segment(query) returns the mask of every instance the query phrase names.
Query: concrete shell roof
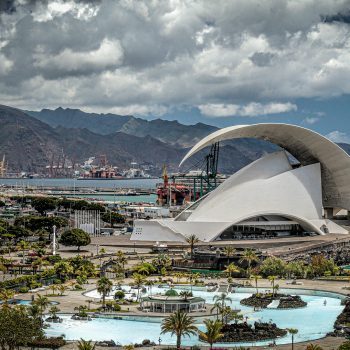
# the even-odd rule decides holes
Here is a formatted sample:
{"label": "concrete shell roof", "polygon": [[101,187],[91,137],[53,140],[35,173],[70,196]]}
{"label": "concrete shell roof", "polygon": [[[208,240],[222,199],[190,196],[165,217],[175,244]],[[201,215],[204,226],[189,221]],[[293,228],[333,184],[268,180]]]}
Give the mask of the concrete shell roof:
{"label": "concrete shell roof", "polygon": [[181,162],[180,165],[191,156],[200,150],[217,142],[237,138],[253,138],[265,140],[278,145],[289,152],[304,166],[320,162],[321,166],[323,203],[324,207],[342,208],[350,210],[350,158],[348,154],[337,145],[325,137],[311,130],[296,125],[267,123],[265,124],[260,124],[233,126],[221,129],[209,135],[195,145],[186,155]]}

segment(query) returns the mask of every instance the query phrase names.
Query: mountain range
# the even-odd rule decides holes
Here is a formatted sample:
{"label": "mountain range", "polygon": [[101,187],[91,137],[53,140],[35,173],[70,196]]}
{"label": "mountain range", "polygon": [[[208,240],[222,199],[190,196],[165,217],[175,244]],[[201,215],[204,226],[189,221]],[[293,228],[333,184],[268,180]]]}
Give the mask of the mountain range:
{"label": "mountain range", "polygon": [[[0,104],[0,156],[5,155],[8,162],[8,170],[14,172],[45,173],[48,166],[66,164],[81,164],[90,157],[98,157],[105,154],[110,164],[123,168],[128,168],[131,162],[148,165],[152,175],[160,175],[162,167],[165,163],[171,171],[178,171],[178,164],[192,145],[218,128],[200,123],[193,125],[183,125],[176,121],[169,121],[158,119],[149,121],[131,116],[124,116],[109,114],[86,113],[78,109],[69,109],[58,108],[54,110],[44,109],[39,112],[29,111],[24,111]],[[278,150],[277,146],[264,141],[253,139],[237,139],[222,143],[220,151],[219,171],[223,173],[232,173],[264,154]],[[202,150],[183,165],[182,171],[198,167],[203,161],[207,150]],[[349,151],[350,145],[342,144],[343,148]]]}

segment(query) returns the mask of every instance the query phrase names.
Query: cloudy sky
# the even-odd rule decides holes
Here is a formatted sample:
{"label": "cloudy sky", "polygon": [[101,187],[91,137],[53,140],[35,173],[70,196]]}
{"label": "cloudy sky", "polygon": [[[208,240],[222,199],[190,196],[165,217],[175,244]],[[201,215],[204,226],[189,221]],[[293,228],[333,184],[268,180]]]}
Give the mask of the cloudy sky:
{"label": "cloudy sky", "polygon": [[150,0],[146,1],[114,0],[89,1],[85,0],[37,0],[0,0],[0,103],[32,110],[61,107],[81,108],[86,111],[132,114],[150,119],[154,118],[175,119],[185,123],[202,122],[220,126],[261,122],[288,122],[309,127],[326,135],[336,141],[350,142],[350,0],[201,0]]}

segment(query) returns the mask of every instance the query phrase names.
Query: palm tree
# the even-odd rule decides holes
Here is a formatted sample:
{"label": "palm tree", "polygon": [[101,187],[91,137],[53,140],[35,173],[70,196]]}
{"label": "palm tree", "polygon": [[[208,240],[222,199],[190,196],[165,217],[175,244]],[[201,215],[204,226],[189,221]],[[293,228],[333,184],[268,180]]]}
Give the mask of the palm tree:
{"label": "palm tree", "polygon": [[53,284],[50,286],[50,288],[52,291],[52,295],[55,295],[55,291],[57,290],[57,285]]}
{"label": "palm tree", "polygon": [[258,280],[262,278],[261,277],[260,275],[251,275],[250,278],[254,280],[256,289],[256,293],[258,294]]}
{"label": "palm tree", "polygon": [[91,339],[90,341],[86,341],[81,338],[80,341],[79,340],[77,344],[78,350],[95,350],[96,345],[92,343]]}
{"label": "palm tree", "polygon": [[57,317],[57,313],[61,310],[55,305],[53,305],[49,310],[50,315],[52,319],[56,319]]}
{"label": "palm tree", "polygon": [[268,276],[268,280],[269,280],[272,286],[272,292],[274,298],[275,295],[275,281],[277,277],[278,276]]}
{"label": "palm tree", "polygon": [[137,288],[138,291],[137,296],[137,301],[139,300],[140,294],[140,290],[145,281],[145,277],[140,274],[136,273],[135,272],[132,276],[133,280],[134,280],[134,284]]}
{"label": "palm tree", "polygon": [[226,270],[224,272],[228,273],[231,278],[233,274],[239,272],[239,268],[233,263],[230,263],[226,268]]}
{"label": "palm tree", "polygon": [[216,295],[213,297],[213,301],[216,302],[220,303],[222,308],[224,308],[226,306],[226,302],[230,302],[231,304],[232,300],[226,293],[221,293],[220,295]]}
{"label": "palm tree", "polygon": [[118,250],[116,254],[117,258],[117,262],[122,265],[123,269],[125,268],[125,265],[127,262],[128,261],[125,255],[122,251]]}
{"label": "palm tree", "polygon": [[17,244],[17,248],[22,251],[22,262],[24,265],[25,261],[25,251],[29,249],[30,247],[29,243],[26,241],[22,240]]}
{"label": "palm tree", "polygon": [[61,296],[63,296],[64,292],[69,288],[65,285],[63,284],[59,284],[61,285],[58,285],[58,289],[60,293]]}
{"label": "palm tree", "polygon": [[14,294],[13,290],[7,289],[1,289],[0,292],[0,298],[3,302],[6,306],[7,305],[9,300],[13,299],[14,295]]}
{"label": "palm tree", "polygon": [[40,318],[41,318],[42,320],[43,314],[47,308],[50,304],[50,303],[49,299],[45,296],[43,296],[39,294],[35,300],[34,300],[33,304],[37,305],[39,309]]}
{"label": "palm tree", "polygon": [[145,285],[149,287],[150,291],[150,295],[152,295],[152,286],[156,285],[155,284],[155,281],[153,280],[147,280],[145,283]]}
{"label": "palm tree", "polygon": [[110,293],[112,289],[113,285],[113,283],[106,277],[101,277],[97,282],[97,290],[102,296],[102,308],[106,307],[105,306],[105,301],[106,295]]}
{"label": "palm tree", "polygon": [[256,262],[260,260],[259,259],[256,254],[251,248],[247,248],[243,253],[243,254],[239,261],[240,263],[247,262],[248,266],[247,270],[248,274],[248,277],[250,274],[251,266],[252,262]]}
{"label": "palm tree", "polygon": [[220,321],[216,320],[215,321],[213,320],[207,319],[203,321],[206,327],[206,332],[198,331],[200,340],[202,340],[210,344],[210,349],[212,349],[214,343],[221,339],[222,338],[224,334],[222,332],[221,334],[222,324]]}
{"label": "palm tree", "polygon": [[195,234],[191,234],[193,235],[190,235],[186,237],[186,241],[190,246],[190,250],[191,258],[193,257],[193,253],[194,247],[199,241],[199,239]]}
{"label": "palm tree", "polygon": [[180,311],[176,311],[176,312],[172,314],[167,317],[162,321],[161,330],[161,334],[167,333],[171,333],[171,335],[176,335],[176,345],[177,349],[181,349],[181,340],[182,336],[186,336],[195,335],[198,330],[194,323],[194,319],[186,313]]}
{"label": "palm tree", "polygon": [[309,343],[306,347],[306,350],[323,350],[323,348],[317,344],[310,343],[310,345]]}
{"label": "palm tree", "polygon": [[179,295],[186,301],[188,300],[188,298],[193,296],[192,292],[185,290],[183,291],[181,291]]}
{"label": "palm tree", "polygon": [[228,246],[224,248],[224,252],[228,259],[227,260],[227,265],[229,265],[229,261],[230,257],[232,257],[234,254],[236,250],[236,249],[231,246]]}
{"label": "palm tree", "polygon": [[292,350],[294,350],[294,334],[295,336],[298,332],[298,329],[292,328],[287,328],[288,334],[289,332],[292,336]]}

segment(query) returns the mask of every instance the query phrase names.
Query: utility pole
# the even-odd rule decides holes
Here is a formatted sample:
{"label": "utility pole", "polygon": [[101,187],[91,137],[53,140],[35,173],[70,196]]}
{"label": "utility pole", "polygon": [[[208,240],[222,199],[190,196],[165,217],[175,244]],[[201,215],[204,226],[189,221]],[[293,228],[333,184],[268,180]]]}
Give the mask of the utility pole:
{"label": "utility pole", "polygon": [[55,257],[56,254],[56,225],[53,225],[53,247],[52,252]]}

